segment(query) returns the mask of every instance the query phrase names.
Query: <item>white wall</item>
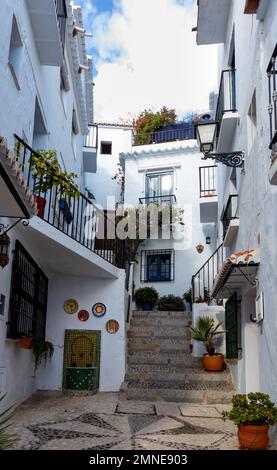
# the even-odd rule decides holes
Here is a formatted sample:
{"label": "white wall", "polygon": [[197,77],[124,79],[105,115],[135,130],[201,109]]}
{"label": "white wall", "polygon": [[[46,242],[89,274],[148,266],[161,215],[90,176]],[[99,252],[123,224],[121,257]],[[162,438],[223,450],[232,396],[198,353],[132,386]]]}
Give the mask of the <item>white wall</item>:
{"label": "white wall", "polygon": [[[139,147],[133,147],[133,153],[123,155],[125,166],[125,205],[139,206],[139,197],[145,197],[145,175],[151,171],[174,168],[174,193],[177,200],[177,206],[184,211],[184,218],[183,237],[179,240],[147,240],[140,246],[140,250],[175,249],[175,280],[170,282],[140,282],[140,264],[135,264],[135,273],[134,280],[136,288],[153,285],[158,291],[160,295],[172,294],[182,296],[186,290],[190,288],[192,275],[199,269],[215,249],[215,224],[200,224],[199,167],[209,165],[201,160],[201,156],[194,140],[190,140],[161,144],[146,145]],[[204,250],[200,255],[195,248],[199,243],[204,245]],[[211,238],[212,244],[206,245],[205,239],[208,234]],[[140,263],[139,254],[137,258]]]}
{"label": "white wall", "polygon": [[[121,188],[117,181],[112,179],[117,172],[118,168],[117,165],[119,162],[119,156],[121,152],[128,152],[131,150],[132,140],[132,131],[129,127],[124,127],[108,125],[104,125],[98,124],[98,141],[97,164],[97,170],[96,174],[92,174],[86,173],[86,185],[92,192],[96,198],[96,204],[100,204],[103,208],[107,208],[107,196],[114,196],[117,203],[121,200]],[[101,154],[101,142],[112,142],[112,155],[107,155]]]}
{"label": "white wall", "polygon": [[[51,277],[49,289],[48,312],[46,339],[52,342],[55,346],[55,352],[50,367],[41,368],[39,376],[38,389],[57,390],[62,387],[63,364],[64,331],[68,329],[81,330],[94,330],[101,331],[100,383],[99,387],[100,391],[118,391],[124,379],[125,369],[125,329],[124,306],[124,285],[125,275],[122,270],[118,280],[106,280],[59,276]],[[73,298],[78,301],[79,309],[85,309],[89,311],[91,317],[85,322],[78,321],[77,314],[69,315],[64,312],[63,305],[68,298]],[[92,313],[92,307],[97,301],[105,304],[107,308],[106,315],[97,319]],[[109,334],[105,328],[106,322],[112,318],[119,322],[120,328],[117,334]]]}

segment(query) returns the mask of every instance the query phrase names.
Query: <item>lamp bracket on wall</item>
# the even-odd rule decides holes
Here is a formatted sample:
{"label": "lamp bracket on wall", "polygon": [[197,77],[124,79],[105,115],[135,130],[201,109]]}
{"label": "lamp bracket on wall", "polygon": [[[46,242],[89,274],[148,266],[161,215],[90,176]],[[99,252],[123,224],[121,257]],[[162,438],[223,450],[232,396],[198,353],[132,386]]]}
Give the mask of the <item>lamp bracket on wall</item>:
{"label": "lamp bracket on wall", "polygon": [[258,279],[252,277],[252,279],[247,275],[237,266],[236,265],[236,269],[241,273],[251,286],[253,288],[257,287],[259,283]]}
{"label": "lamp bracket on wall", "polygon": [[29,220],[27,220],[24,218],[18,218],[18,220],[11,225],[8,225],[0,224],[0,237],[4,236],[5,235],[21,221],[22,221],[22,223],[26,228],[29,224]]}
{"label": "lamp bracket on wall", "polygon": [[210,152],[204,153],[202,159],[205,160],[209,158],[210,158],[227,166],[235,168],[236,167],[244,167],[244,152],[242,151],[238,151],[234,152],[218,153]]}

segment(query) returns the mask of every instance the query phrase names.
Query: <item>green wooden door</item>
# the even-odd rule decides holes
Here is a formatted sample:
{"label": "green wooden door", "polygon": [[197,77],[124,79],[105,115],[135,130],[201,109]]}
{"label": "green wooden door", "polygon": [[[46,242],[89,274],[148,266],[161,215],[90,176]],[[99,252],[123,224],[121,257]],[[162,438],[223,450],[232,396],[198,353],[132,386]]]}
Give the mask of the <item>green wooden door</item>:
{"label": "green wooden door", "polygon": [[237,295],[235,292],[229,299],[226,303],[225,307],[226,325],[226,357],[231,359],[232,358],[238,358],[239,344],[239,331],[238,310],[238,306]]}

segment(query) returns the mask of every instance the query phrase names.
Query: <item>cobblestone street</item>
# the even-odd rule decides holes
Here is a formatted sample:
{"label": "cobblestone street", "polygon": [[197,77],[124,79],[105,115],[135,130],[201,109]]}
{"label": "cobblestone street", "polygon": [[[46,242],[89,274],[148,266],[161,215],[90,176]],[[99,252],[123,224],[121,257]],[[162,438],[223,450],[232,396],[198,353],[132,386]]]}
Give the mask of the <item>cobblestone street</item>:
{"label": "cobblestone street", "polygon": [[34,396],[18,408],[14,417],[12,429],[18,436],[17,449],[40,450],[54,449],[67,450],[102,450],[106,449],[115,450],[160,450],[237,449],[236,427],[230,422],[224,423],[220,415],[221,410],[228,409],[228,405],[198,405],[164,402],[147,402],[118,400],[118,393],[99,393],[93,396],[67,396],[53,392],[37,392]]}

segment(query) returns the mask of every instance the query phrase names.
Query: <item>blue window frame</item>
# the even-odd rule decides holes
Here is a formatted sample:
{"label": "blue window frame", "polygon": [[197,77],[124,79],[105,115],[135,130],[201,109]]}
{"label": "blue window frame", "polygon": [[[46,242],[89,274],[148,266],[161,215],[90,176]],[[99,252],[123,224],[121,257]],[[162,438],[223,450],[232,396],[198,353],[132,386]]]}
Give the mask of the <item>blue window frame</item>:
{"label": "blue window frame", "polygon": [[171,260],[171,253],[167,253],[165,254],[152,254],[146,255],[147,259],[147,266],[146,281],[171,281],[171,269],[172,265]]}

